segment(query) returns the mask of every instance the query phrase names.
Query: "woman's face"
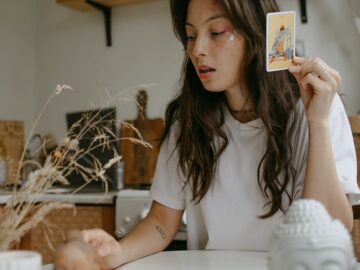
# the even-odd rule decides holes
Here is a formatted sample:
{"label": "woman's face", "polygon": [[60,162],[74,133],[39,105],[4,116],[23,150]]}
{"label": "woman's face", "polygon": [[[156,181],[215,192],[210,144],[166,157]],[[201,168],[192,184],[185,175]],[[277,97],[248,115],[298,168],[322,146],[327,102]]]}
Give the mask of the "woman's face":
{"label": "woman's face", "polygon": [[240,86],[239,82],[241,65],[243,57],[245,44],[243,36],[236,32],[231,22],[225,18],[220,10],[213,2],[213,0],[191,0],[188,7],[186,24],[187,44],[187,52],[205,89],[214,92],[219,92],[224,90],[231,91],[240,91]]}

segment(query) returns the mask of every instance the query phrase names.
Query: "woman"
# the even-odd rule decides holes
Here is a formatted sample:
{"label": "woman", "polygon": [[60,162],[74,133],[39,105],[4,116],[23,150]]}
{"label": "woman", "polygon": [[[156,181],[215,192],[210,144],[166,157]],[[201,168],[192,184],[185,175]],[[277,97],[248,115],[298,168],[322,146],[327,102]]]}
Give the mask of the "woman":
{"label": "woman", "polygon": [[344,109],[336,92],[341,79],[337,71],[318,58],[309,61],[298,57],[294,61],[294,66],[285,71],[267,73],[265,63],[266,55],[265,46],[266,13],[279,11],[275,0],[170,0],[175,32],[185,47],[181,93],[169,104],[166,114],[166,124],[151,192],[154,201],[147,217],[119,242],[99,229],[83,231],[82,236],[84,240],[94,246],[100,256],[103,269],[111,269],[122,264],[162,250],[170,243],[177,231],[184,209],[187,209],[188,249],[205,249],[269,250],[269,238],[274,227],[280,222],[290,203],[298,198],[313,198],[323,203],[332,216],[342,221],[348,229],[352,229],[352,210],[346,194],[359,191],[356,182],[356,160],[350,129]]}

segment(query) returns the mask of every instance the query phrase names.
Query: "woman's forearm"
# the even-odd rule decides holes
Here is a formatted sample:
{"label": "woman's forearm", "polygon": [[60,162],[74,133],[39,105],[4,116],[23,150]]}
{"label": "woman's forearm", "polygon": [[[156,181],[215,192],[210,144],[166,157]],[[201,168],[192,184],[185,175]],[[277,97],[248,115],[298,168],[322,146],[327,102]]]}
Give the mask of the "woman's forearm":
{"label": "woman's forearm", "polygon": [[332,149],[327,122],[315,123],[309,123],[309,144],[307,164],[303,194],[303,198],[311,198],[320,201],[326,208],[333,218],[341,220],[350,232],[352,229],[353,219],[351,206],[338,179],[335,162]]}
{"label": "woman's forearm", "polygon": [[148,216],[139,223],[127,234],[119,241],[122,250],[124,261],[120,264],[123,264],[161,251],[167,247],[176,235],[182,216],[182,211],[168,208],[155,202],[152,207]]}
{"label": "woman's forearm", "polygon": [[173,236],[168,234],[168,233],[162,226],[156,218],[152,217],[147,217],[134,227],[135,228],[131,231],[123,238],[119,241],[124,255],[124,260],[125,260],[122,264],[153,254],[162,250],[166,248],[168,244],[172,241]]}

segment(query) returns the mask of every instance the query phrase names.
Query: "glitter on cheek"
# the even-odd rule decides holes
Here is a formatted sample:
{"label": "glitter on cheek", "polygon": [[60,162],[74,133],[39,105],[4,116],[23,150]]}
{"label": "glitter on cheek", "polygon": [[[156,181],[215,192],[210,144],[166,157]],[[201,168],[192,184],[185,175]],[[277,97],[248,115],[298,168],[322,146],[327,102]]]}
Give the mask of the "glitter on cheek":
{"label": "glitter on cheek", "polygon": [[229,37],[229,41],[234,41],[235,39],[235,35],[233,31],[232,33],[228,33],[230,34]]}
{"label": "glitter on cheek", "polygon": [[236,31],[233,29],[227,31],[228,36],[228,40],[234,42],[237,37],[238,36]]}
{"label": "glitter on cheek", "polygon": [[236,41],[237,36],[235,32],[236,31],[227,31],[223,36],[223,37],[218,39],[216,43],[217,47],[221,47],[223,48],[232,44]]}

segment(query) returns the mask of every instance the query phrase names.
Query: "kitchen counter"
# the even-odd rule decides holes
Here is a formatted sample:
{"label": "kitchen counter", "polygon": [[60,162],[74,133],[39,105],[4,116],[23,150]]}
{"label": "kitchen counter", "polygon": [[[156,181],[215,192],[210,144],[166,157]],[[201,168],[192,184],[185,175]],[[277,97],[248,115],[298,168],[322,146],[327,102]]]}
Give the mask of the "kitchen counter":
{"label": "kitchen counter", "polygon": [[[115,198],[118,192],[116,191],[110,191],[106,193],[100,192],[88,192],[90,193],[83,192],[74,194],[66,193],[58,193],[57,194],[55,190],[54,193],[47,193],[40,196],[39,201],[44,202],[56,201],[59,202],[68,202],[78,204],[91,204],[110,205],[114,204]],[[5,204],[10,198],[12,193],[9,191],[0,191],[0,204]]]}
{"label": "kitchen counter", "polygon": [[[115,270],[166,270],[170,269],[175,270],[267,270],[267,262],[268,252],[229,251],[171,251],[169,252],[161,252],[127,264]],[[52,270],[51,264],[43,267],[43,270]],[[360,265],[358,262],[357,265],[356,270],[360,270]]]}

